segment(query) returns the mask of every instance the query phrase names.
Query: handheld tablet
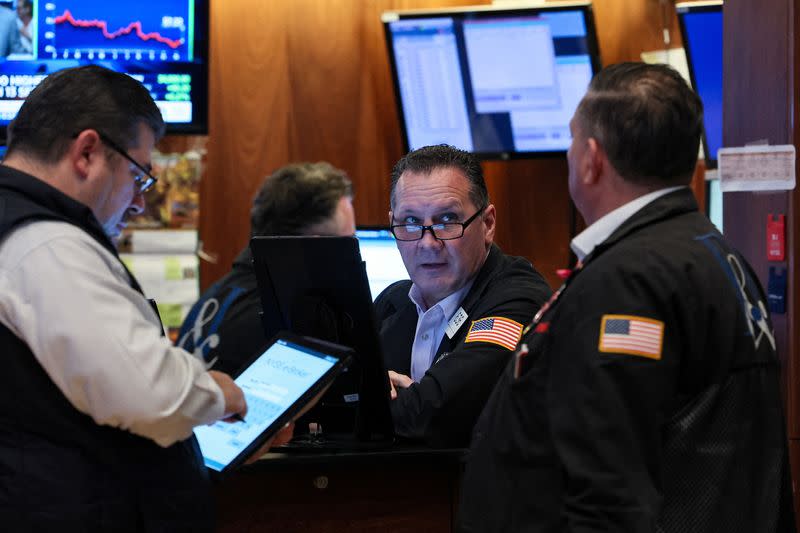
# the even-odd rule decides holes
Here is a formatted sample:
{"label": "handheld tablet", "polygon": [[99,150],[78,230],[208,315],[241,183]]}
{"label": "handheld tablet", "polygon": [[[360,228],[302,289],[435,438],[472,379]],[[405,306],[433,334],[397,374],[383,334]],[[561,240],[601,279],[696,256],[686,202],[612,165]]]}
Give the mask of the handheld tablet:
{"label": "handheld tablet", "polygon": [[236,384],[242,388],[248,407],[248,411],[244,421],[230,423],[219,421],[212,425],[196,427],[195,433],[200,445],[205,465],[214,471],[226,473],[245,461],[248,457],[292,419],[349,364],[352,352],[349,348],[307,337],[302,337],[283,332],[278,334],[267,348],[251,362],[235,380]]}

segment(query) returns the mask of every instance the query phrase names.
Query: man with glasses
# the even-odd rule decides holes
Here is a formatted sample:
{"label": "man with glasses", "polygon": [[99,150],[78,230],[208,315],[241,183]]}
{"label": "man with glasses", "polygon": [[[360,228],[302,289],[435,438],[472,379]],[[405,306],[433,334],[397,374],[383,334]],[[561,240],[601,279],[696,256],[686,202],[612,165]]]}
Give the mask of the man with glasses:
{"label": "man with glasses", "polygon": [[395,166],[392,173],[390,225],[411,280],[390,285],[376,300],[376,308],[387,367],[393,388],[392,412],[397,434],[423,440],[434,446],[463,446],[467,444],[472,427],[521,334],[522,328],[551,294],[548,285],[527,260],[506,255],[493,243],[496,215],[495,206],[490,203],[480,164],[473,155],[450,146],[441,145],[421,148],[403,157]]}
{"label": "man with glasses", "polygon": [[126,215],[143,210],[143,193],[156,179],[148,172],[151,150],[165,128],[161,114],[146,89],[130,77],[94,65],[60,71],[47,77],[27,98],[8,130],[8,152],[0,170],[0,351],[3,355],[0,392],[0,523],[5,531],[141,531],[152,530],[209,531],[213,529],[212,502],[206,473],[192,427],[247,413],[242,390],[224,373],[206,371],[202,363],[185,351],[172,347],[138,284],[119,259],[111,239],[125,226]]}

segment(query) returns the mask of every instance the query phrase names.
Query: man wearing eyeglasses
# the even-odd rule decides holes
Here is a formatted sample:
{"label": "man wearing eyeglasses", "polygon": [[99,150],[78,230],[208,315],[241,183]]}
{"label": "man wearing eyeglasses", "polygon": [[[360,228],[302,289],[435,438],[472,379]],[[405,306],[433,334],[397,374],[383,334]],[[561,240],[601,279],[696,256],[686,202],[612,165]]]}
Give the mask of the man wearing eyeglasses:
{"label": "man wearing eyeglasses", "polygon": [[472,427],[521,334],[522,328],[551,294],[548,285],[527,260],[505,255],[494,243],[496,208],[490,203],[480,164],[472,154],[445,145],[420,148],[403,157],[394,167],[392,177],[390,225],[411,280],[390,285],[376,300],[376,308],[387,367],[393,388],[392,412],[396,431],[401,436],[423,440],[433,446],[463,446],[467,444]]}
{"label": "man wearing eyeglasses", "polygon": [[137,282],[120,261],[111,239],[124,227],[126,215],[140,212],[145,204],[142,194],[156,180],[149,172],[150,152],[165,128],[161,114],[146,89],[130,77],[94,65],[61,71],[47,77],[29,96],[9,128],[7,157],[0,167],[0,351],[4,370],[0,374],[0,523],[5,531],[209,531],[213,529],[212,505],[207,477],[192,428],[247,412],[243,393],[225,373],[206,372],[202,363],[183,350],[172,347]]}

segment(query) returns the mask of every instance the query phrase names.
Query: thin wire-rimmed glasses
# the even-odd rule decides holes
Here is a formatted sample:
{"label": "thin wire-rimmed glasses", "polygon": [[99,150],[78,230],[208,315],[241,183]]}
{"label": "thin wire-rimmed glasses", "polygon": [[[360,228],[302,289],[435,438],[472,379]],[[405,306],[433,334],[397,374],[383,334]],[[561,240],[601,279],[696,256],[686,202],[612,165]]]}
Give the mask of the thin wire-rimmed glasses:
{"label": "thin wire-rimmed glasses", "polygon": [[436,239],[444,241],[457,239],[462,237],[466,228],[484,211],[486,205],[477,210],[478,211],[463,222],[458,222],[438,223],[429,225],[409,224],[404,224],[392,225],[390,229],[392,233],[398,241],[416,241],[422,239],[426,230],[431,232],[432,236]]}
{"label": "thin wire-rimmed glasses", "polygon": [[135,185],[139,188],[139,192],[143,194],[153,186],[158,181],[156,177],[151,174],[150,171],[133,158],[123,149],[102,132],[98,131],[98,135],[103,143],[126,159],[138,169],[141,172],[133,177]]}

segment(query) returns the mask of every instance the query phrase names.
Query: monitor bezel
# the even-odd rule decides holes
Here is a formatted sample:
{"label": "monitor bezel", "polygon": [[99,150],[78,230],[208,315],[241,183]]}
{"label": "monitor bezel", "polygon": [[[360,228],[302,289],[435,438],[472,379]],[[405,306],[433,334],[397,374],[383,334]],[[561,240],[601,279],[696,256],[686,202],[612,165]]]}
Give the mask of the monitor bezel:
{"label": "monitor bezel", "polygon": [[[711,12],[718,12],[722,13],[724,1],[720,0],[709,0],[700,2],[684,2],[676,4],[676,11],[684,49],[693,90],[697,93],[697,82],[695,74],[695,69],[685,25],[684,14]],[[706,169],[717,169],[717,161],[716,154],[711,154],[709,150],[708,145],[705,121],[704,119],[701,138]]]}
{"label": "monitor bezel", "polygon": [[[553,5],[539,4],[513,7],[500,5],[469,6],[452,8],[405,10],[392,10],[383,13],[382,20],[393,85],[397,115],[401,130],[401,140],[403,144],[403,153],[408,153],[410,149],[409,137],[400,92],[399,78],[392,43],[390,23],[400,20],[409,20],[442,16],[467,15],[479,18],[484,17],[534,15],[543,12],[572,11],[578,10],[582,12],[586,26],[592,75],[596,74],[602,67],[593,9],[591,0],[578,2],[561,2]],[[539,159],[562,157],[566,155],[567,149],[561,150],[531,151],[471,152],[481,160]]]}
{"label": "monitor bezel", "polygon": [[[209,64],[210,56],[209,52],[210,28],[210,0],[193,0],[195,8],[194,22],[195,28],[195,57],[203,57],[200,64],[199,85],[193,81],[197,97],[192,100],[193,121],[186,123],[165,123],[165,135],[207,135],[209,131],[209,109],[210,105],[209,98]],[[0,125],[0,146],[5,146],[7,142],[7,133],[8,125]],[[25,61],[40,61],[35,59]]]}

